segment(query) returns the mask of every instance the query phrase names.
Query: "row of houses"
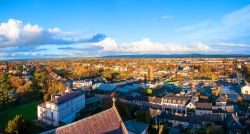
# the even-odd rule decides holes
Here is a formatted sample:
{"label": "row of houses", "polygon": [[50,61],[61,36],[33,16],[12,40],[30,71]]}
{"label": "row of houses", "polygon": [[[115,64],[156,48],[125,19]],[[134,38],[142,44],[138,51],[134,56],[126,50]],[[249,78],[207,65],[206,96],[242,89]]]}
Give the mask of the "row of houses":
{"label": "row of houses", "polygon": [[214,106],[210,103],[204,103],[198,102],[198,96],[195,94],[191,96],[178,96],[170,93],[168,94],[167,94],[163,97],[157,97],[137,96],[124,96],[126,97],[120,96],[118,97],[121,101],[129,103],[132,103],[141,106],[148,106],[153,108],[157,108],[162,111],[164,111],[168,113],[173,113],[173,114],[185,116],[190,115],[197,115],[214,114],[222,112],[226,113],[228,112],[230,113],[235,112],[234,107],[235,106],[227,104],[227,99],[223,96],[219,97],[216,101],[216,103]]}

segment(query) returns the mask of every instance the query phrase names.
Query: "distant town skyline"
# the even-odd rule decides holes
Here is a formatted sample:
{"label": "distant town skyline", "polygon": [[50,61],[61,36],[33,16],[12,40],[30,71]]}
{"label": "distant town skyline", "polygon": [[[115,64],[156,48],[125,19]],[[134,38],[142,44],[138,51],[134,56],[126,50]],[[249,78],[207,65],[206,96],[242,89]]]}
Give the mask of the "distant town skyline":
{"label": "distant town skyline", "polygon": [[202,0],[151,0],[145,1],[123,0],[59,0],[0,0],[0,60],[11,59],[42,58],[73,57],[94,57],[110,55],[143,54],[187,54],[191,53],[208,54],[249,54],[250,50],[250,0]]}

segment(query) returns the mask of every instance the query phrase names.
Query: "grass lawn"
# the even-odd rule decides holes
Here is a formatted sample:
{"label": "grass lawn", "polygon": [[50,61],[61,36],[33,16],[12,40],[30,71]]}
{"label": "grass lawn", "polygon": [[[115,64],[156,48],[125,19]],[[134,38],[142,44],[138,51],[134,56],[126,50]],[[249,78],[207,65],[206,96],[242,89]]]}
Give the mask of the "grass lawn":
{"label": "grass lawn", "polygon": [[26,119],[32,120],[37,118],[37,105],[42,102],[40,101],[34,101],[30,103],[24,105],[18,106],[15,108],[2,112],[0,112],[0,126],[4,127],[6,126],[8,121],[14,118],[17,114],[21,115]]}

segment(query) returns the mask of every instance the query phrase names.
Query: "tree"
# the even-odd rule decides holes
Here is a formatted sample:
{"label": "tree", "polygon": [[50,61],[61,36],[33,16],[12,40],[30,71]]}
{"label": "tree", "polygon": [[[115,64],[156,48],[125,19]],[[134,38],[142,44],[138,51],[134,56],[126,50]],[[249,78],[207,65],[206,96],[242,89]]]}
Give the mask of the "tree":
{"label": "tree", "polygon": [[18,87],[23,85],[23,79],[19,77],[13,76],[9,78],[10,81],[12,86],[16,89],[18,89]]}
{"label": "tree", "polygon": [[152,89],[147,89],[146,93],[147,91],[147,95],[152,95]]}
{"label": "tree", "polygon": [[0,108],[4,107],[6,103],[7,104],[14,102],[15,98],[10,94],[10,92],[12,89],[11,83],[10,83],[8,75],[0,75]]}
{"label": "tree", "polygon": [[36,83],[39,89],[44,90],[46,90],[46,86],[47,72],[45,71],[36,71],[34,75],[34,77],[33,82],[37,82]]}
{"label": "tree", "polygon": [[5,131],[6,133],[10,133],[14,134],[12,133],[21,134],[27,134],[36,133],[36,126],[31,122],[32,121],[26,120],[20,115],[16,115],[14,119],[13,120],[9,120],[6,129],[5,127]]}
{"label": "tree", "polygon": [[51,95],[52,94],[62,92],[66,90],[66,86],[63,82],[55,80],[51,81],[51,82],[48,88],[47,92],[44,96],[45,101],[46,100],[49,100],[49,98]]}

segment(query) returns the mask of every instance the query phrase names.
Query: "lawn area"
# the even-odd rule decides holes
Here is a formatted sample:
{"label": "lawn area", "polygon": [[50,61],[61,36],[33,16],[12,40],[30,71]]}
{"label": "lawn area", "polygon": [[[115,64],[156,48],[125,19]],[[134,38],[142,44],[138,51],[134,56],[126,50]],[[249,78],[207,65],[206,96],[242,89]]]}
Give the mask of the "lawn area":
{"label": "lawn area", "polygon": [[42,102],[40,101],[34,101],[27,104],[23,105],[22,105],[12,109],[2,112],[0,112],[0,126],[1,126],[5,127],[8,121],[8,120],[13,119],[17,114],[24,115],[22,116],[26,119],[30,119],[31,120],[36,119],[37,115],[37,105]]}

